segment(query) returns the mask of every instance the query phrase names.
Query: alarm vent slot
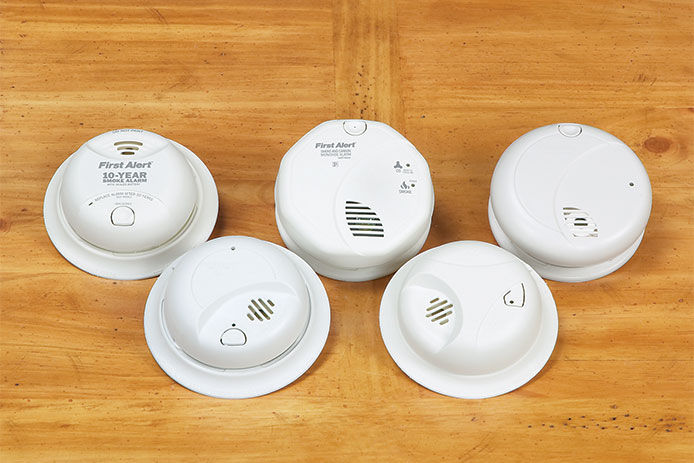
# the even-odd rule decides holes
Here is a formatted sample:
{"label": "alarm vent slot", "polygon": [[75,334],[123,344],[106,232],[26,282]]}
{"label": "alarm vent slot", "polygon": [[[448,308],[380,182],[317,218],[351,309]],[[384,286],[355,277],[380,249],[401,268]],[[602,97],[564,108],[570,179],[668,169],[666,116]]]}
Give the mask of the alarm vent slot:
{"label": "alarm vent slot", "polygon": [[136,141],[119,141],[113,143],[116,148],[117,152],[121,155],[134,155],[136,151],[138,151],[143,145],[143,143]]}
{"label": "alarm vent slot", "polygon": [[247,317],[251,320],[263,321],[270,320],[274,314],[273,307],[274,309],[275,305],[270,299],[265,299],[259,298],[257,299],[253,299],[248,306],[249,312],[247,312]]}
{"label": "alarm vent slot", "polygon": [[588,212],[575,207],[563,207],[562,211],[565,223],[574,237],[598,237],[598,228]]}
{"label": "alarm vent slot", "polygon": [[429,307],[426,308],[425,317],[430,319],[431,322],[443,325],[450,321],[450,317],[453,313],[452,309],[454,305],[446,299],[442,299],[437,297],[429,301]]}
{"label": "alarm vent slot", "polygon": [[358,237],[369,237],[384,238],[384,229],[381,220],[375,212],[370,207],[355,201],[346,201],[345,206],[345,216],[347,224],[353,236]]}

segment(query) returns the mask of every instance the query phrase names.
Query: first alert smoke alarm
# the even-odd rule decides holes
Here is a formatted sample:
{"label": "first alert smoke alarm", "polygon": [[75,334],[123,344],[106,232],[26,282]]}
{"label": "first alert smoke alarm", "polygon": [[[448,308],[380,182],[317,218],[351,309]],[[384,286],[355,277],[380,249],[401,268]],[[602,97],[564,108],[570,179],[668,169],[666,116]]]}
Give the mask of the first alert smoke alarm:
{"label": "first alert smoke alarm", "polygon": [[275,186],[276,220],[280,234],[287,247],[307,261],[316,272],[331,278],[347,281],[367,281],[390,274],[421,249],[428,235],[434,204],[434,191],[427,162],[410,142],[388,125],[379,122],[360,120],[335,120],[322,123],[304,136],[282,158]]}
{"label": "first alert smoke alarm", "polygon": [[169,376],[188,389],[207,395],[222,398],[245,398],[263,395],[279,389],[293,382],[313,364],[326,342],[330,321],[330,310],[327,294],[318,276],[302,259],[286,249],[266,241],[240,236],[229,236],[212,240],[190,251],[172,263],[155,282],[146,304],[144,319],[146,341],[156,361]]}
{"label": "first alert smoke alarm", "polygon": [[430,390],[453,397],[473,399],[492,397],[518,388],[533,378],[547,362],[554,348],[558,331],[558,320],[555,302],[547,285],[532,268],[510,253],[494,245],[475,241],[460,241],[439,246],[416,256],[398,270],[387,286],[383,296],[380,311],[380,329],[388,352],[399,367],[412,379]]}
{"label": "first alert smoke alarm", "polygon": [[651,210],[651,186],[646,170],[634,152],[619,139],[597,128],[575,124],[553,124],[533,130],[520,137],[507,148],[497,163],[492,179],[488,213],[492,232],[499,245],[515,254],[529,264],[543,277],[558,281],[575,282],[592,280],[613,272],[629,260],[641,242]]}
{"label": "first alert smoke alarm", "polygon": [[203,162],[193,153],[182,145],[153,133],[135,129],[121,129],[102,134],[86,142],[59,167],[48,186],[44,203],[44,221],[50,238],[57,249],[67,260],[82,270],[101,277],[127,280],[157,276],[168,264],[188,250],[204,242],[212,232],[218,214],[218,196],[214,180]]}

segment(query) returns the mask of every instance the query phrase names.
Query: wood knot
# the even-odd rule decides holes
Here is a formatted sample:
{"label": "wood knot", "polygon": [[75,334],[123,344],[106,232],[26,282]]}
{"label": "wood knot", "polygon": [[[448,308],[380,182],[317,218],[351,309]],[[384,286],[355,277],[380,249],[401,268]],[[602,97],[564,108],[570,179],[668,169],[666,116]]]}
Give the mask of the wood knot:
{"label": "wood knot", "polygon": [[0,218],[0,232],[7,232],[10,230],[11,226],[11,225],[10,221],[2,218]]}
{"label": "wood knot", "polygon": [[647,139],[644,143],[644,147],[649,151],[656,153],[662,153],[667,151],[670,147],[672,143],[669,139],[664,137],[656,136]]}

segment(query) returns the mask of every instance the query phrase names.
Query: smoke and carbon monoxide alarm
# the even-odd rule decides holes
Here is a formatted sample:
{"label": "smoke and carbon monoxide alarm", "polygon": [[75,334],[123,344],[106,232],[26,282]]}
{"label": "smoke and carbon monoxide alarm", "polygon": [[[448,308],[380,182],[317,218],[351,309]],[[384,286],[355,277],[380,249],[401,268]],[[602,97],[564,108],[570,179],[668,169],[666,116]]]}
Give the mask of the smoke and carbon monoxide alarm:
{"label": "smoke and carbon monoxide alarm", "polygon": [[513,142],[502,155],[497,164],[492,178],[488,212],[491,229],[498,244],[527,262],[543,277],[558,281],[575,282],[595,279],[615,271],[629,260],[640,244],[650,215],[652,195],[650,182],[643,164],[628,146],[612,135],[596,128],[585,125],[563,123],[546,126],[530,131]]}
{"label": "smoke and carbon monoxide alarm", "polygon": [[287,247],[307,261],[316,272],[331,278],[347,281],[367,281],[390,274],[421,249],[429,232],[434,204],[434,191],[427,162],[412,144],[394,129],[384,123],[362,120],[334,120],[322,123],[304,136],[288,151],[282,160],[275,185],[276,218],[279,231]]}
{"label": "smoke and carbon monoxide alarm", "polygon": [[491,244],[474,241],[459,241],[436,247],[416,256],[399,269],[386,287],[380,307],[380,329],[387,350],[400,369],[416,382],[433,391],[453,397],[475,399],[491,397],[509,392],[531,380],[546,364],[554,348],[558,331],[558,318],[555,302],[547,285],[534,270],[511,253]]}
{"label": "smoke and carbon monoxide alarm", "polygon": [[287,249],[265,241],[241,236],[230,236],[211,240],[185,254],[171,264],[156,281],[147,300],[144,317],[145,338],[153,356],[162,369],[173,379],[187,388],[206,395],[222,398],[248,398],[266,394],[288,385],[304,373],[315,361],[326,342],[330,321],[330,309],[327,294],[318,276],[304,261]]}
{"label": "smoke and carbon monoxide alarm", "polygon": [[107,278],[128,280],[156,276],[177,257],[208,239],[216,222],[218,210],[218,196],[214,180],[203,162],[192,152],[180,144],[151,132],[134,129],[121,129],[102,134],[86,142],[59,167],[48,186],[44,203],[44,218],[48,235],[59,252],[76,267],[95,275]]}

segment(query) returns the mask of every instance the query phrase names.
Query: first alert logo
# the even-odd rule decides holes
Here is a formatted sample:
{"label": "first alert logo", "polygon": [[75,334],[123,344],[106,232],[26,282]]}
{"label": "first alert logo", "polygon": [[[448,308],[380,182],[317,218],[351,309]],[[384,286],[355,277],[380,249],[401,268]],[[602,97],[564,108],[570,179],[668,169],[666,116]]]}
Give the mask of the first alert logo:
{"label": "first alert logo", "polygon": [[100,169],[109,169],[132,168],[151,168],[153,161],[143,162],[129,161],[126,163],[125,161],[117,162],[113,162],[101,161],[98,167]]}
{"label": "first alert logo", "polygon": [[109,169],[144,169],[152,167],[152,161],[145,162],[129,161],[114,162],[100,161],[98,168],[101,169],[108,169],[110,170],[102,173],[102,183],[116,184],[120,183],[135,184],[143,183],[147,182],[147,171],[114,171]]}
{"label": "first alert logo", "polygon": [[353,148],[356,146],[356,142],[346,143],[347,142],[327,143],[317,142],[315,145],[315,149],[340,148]]}

